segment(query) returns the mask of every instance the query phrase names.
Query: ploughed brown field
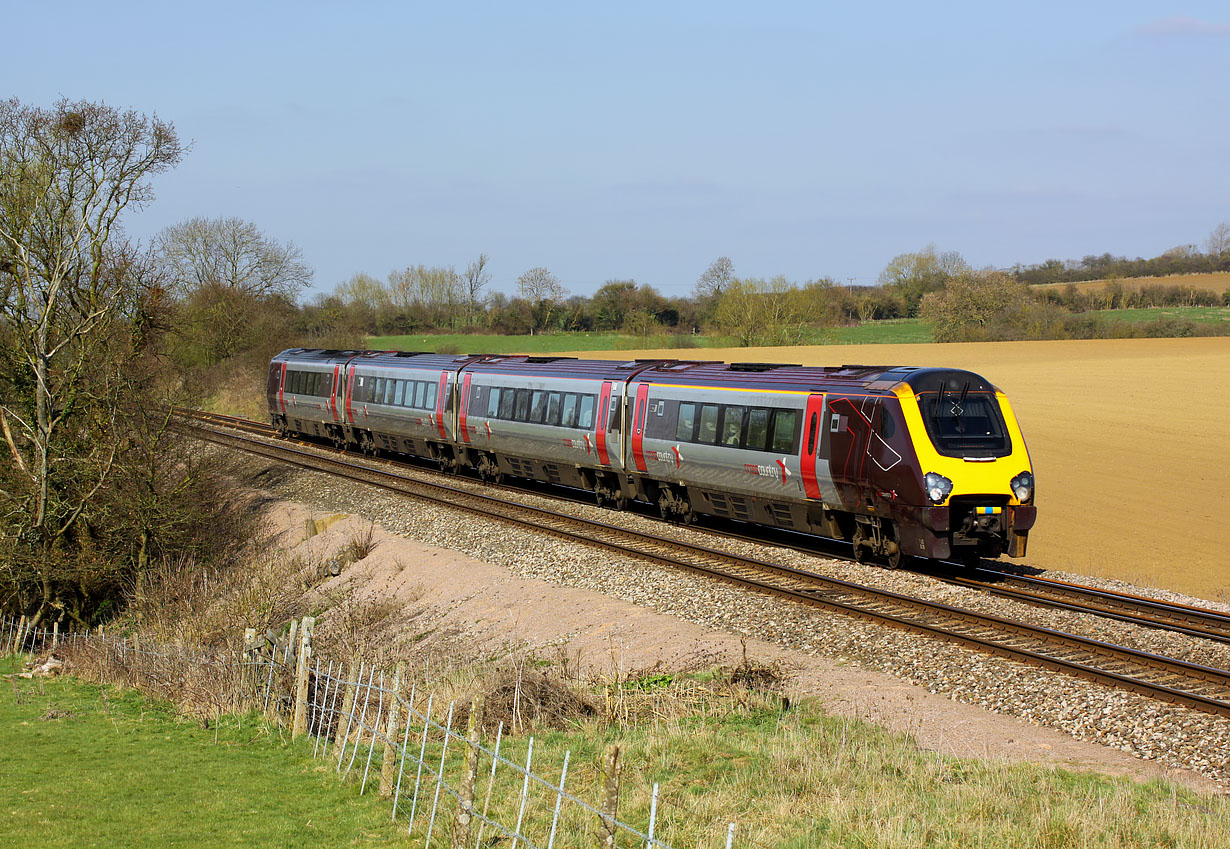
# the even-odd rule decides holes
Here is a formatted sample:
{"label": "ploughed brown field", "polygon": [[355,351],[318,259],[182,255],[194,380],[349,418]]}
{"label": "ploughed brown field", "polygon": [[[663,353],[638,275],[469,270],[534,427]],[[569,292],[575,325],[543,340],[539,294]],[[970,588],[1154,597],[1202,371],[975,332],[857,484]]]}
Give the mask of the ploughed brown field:
{"label": "ploughed brown field", "polygon": [[[1114,282],[1121,284],[1125,290],[1134,291],[1146,286],[1176,286],[1193,290],[1205,290],[1220,293],[1230,291],[1230,273],[1222,272],[1213,272],[1160,277],[1116,278]],[[1078,282],[1074,284],[1078,291],[1088,294],[1102,291],[1112,281],[1105,279]],[[1070,284],[1064,283],[1035,284],[1036,289],[1064,289]]]}
{"label": "ploughed brown field", "polygon": [[987,377],[1008,395],[1026,438],[1036,475],[1039,516],[1024,563],[1040,567],[1118,578],[1230,602],[1230,338],[1041,341],[1025,342],[719,349],[660,351],[579,352],[580,357],[626,359],[645,356],[800,363],[808,365],[879,364],[962,367]]}

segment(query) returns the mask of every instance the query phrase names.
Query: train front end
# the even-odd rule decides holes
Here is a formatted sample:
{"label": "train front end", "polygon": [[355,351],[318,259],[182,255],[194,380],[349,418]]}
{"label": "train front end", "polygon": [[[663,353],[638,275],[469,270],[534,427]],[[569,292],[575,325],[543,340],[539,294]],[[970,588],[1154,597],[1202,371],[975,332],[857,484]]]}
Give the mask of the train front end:
{"label": "train front end", "polygon": [[976,373],[952,369],[921,369],[912,373],[895,389],[918,462],[916,469],[922,497],[915,498],[917,525],[913,540],[903,540],[907,554],[972,563],[983,557],[1024,557],[1029,533],[1036,518],[1034,475],[1026,444],[1006,395]]}

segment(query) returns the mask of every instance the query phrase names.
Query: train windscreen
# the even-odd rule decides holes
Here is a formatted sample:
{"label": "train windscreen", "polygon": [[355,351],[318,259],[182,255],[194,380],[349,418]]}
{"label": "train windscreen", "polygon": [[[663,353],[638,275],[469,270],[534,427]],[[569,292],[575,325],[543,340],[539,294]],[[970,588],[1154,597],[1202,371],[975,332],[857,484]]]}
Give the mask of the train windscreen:
{"label": "train windscreen", "polygon": [[995,395],[988,392],[970,392],[967,387],[956,391],[942,389],[934,394],[929,393],[919,398],[929,437],[939,453],[948,456],[983,458],[1003,457],[1011,453],[1011,442]]}

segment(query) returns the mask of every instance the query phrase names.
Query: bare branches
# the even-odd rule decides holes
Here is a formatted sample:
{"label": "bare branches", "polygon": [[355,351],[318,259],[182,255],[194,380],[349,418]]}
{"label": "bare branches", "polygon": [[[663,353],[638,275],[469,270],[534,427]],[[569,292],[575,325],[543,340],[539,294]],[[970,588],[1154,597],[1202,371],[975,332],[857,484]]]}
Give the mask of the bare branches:
{"label": "bare branches", "polygon": [[204,287],[222,287],[240,290],[250,296],[261,297],[279,295],[292,299],[311,283],[314,274],[310,266],[303,261],[300,249],[291,242],[282,243],[262,233],[256,225],[238,218],[207,219],[196,217],[167,228],[158,236],[159,253],[173,292],[183,297]]}

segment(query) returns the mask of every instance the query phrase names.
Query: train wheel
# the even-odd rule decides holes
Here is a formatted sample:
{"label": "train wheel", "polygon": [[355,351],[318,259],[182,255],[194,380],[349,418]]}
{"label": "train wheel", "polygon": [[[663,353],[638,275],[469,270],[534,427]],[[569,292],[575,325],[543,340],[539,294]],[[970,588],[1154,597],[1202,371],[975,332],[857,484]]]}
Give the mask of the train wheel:
{"label": "train wheel", "polygon": [[854,560],[861,564],[867,563],[871,551],[870,542],[864,535],[860,527],[856,532],[852,540]]}

